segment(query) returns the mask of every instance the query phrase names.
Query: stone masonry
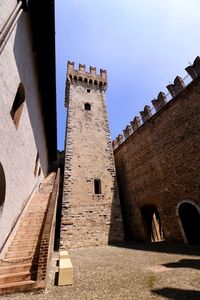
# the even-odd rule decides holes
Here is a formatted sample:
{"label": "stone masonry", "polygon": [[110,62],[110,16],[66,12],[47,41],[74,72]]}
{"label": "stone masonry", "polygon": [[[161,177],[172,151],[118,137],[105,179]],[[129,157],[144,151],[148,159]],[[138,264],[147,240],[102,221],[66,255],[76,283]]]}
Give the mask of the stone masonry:
{"label": "stone masonry", "polygon": [[[85,65],[79,64],[79,70],[74,70],[74,63],[68,62],[66,89],[67,122],[66,131],[65,156],[64,182],[62,212],[61,235],[61,248],[88,246],[106,244],[123,240],[123,229],[120,206],[117,187],[115,169],[113,155],[110,138],[104,93],[107,85],[107,76],[106,71],[100,69],[100,75],[96,75],[96,68],[90,67],[90,72],[85,72]],[[97,185],[95,191],[95,180]]]}
{"label": "stone masonry", "polygon": [[[147,105],[141,113],[143,124],[137,116],[131,123],[131,131],[128,125],[124,132],[125,138],[121,135],[113,142],[116,167],[120,196],[122,207],[126,237],[132,239],[145,240],[144,221],[142,217],[141,209],[152,205],[157,208],[160,218],[165,239],[169,241],[184,242],[188,242],[185,235],[185,230],[194,230],[189,234],[196,235],[197,242],[199,234],[198,220],[196,217],[196,225],[194,224],[192,215],[188,215],[187,223],[184,230],[179,213],[179,208],[182,203],[186,203],[196,211],[196,216],[200,211],[200,103],[200,58],[196,57],[193,65],[185,68],[193,80],[186,86],[182,79],[177,76],[173,83],[167,86],[172,98],[168,103],[164,93],[160,92],[157,99],[152,101],[156,112],[153,116]],[[187,215],[187,211],[185,211],[185,218]]]}

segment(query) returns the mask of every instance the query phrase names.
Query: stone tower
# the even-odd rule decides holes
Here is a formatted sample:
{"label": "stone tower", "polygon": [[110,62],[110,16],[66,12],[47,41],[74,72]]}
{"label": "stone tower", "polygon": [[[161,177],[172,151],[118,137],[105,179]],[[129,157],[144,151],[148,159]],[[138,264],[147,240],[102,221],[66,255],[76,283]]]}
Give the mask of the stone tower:
{"label": "stone tower", "polygon": [[98,76],[95,67],[90,67],[90,72],[86,72],[85,65],[79,64],[79,70],[74,70],[74,62],[68,62],[66,89],[67,122],[66,129],[65,154],[64,182],[62,212],[61,235],[61,248],[88,246],[105,244],[122,241],[123,239],[123,228],[116,179],[115,168],[108,124],[104,93],[107,85],[107,75],[106,71],[101,69]]}

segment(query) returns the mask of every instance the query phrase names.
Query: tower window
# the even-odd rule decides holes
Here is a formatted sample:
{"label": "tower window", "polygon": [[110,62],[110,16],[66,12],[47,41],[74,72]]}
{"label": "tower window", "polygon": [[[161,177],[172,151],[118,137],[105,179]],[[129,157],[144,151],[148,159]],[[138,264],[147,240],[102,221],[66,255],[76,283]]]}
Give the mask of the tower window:
{"label": "tower window", "polygon": [[101,180],[99,179],[94,179],[94,190],[95,194],[101,194]]}
{"label": "tower window", "polygon": [[84,104],[85,110],[91,110],[91,105],[89,103],[86,103]]}
{"label": "tower window", "polygon": [[20,83],[14,100],[10,113],[16,128],[18,127],[20,119],[22,112],[25,99],[25,93],[24,88],[22,83]]}

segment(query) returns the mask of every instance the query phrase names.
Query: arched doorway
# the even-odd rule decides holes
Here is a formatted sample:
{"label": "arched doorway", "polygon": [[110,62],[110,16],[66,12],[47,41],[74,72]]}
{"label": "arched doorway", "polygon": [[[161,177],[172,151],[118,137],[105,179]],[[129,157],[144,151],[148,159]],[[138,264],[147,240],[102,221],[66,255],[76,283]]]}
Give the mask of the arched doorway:
{"label": "arched doorway", "polygon": [[188,243],[191,244],[195,244],[199,245],[200,243],[200,213],[197,204],[194,204],[190,201],[183,201],[178,207],[178,213],[181,223],[184,233]]}
{"label": "arched doorway", "polygon": [[0,162],[0,217],[1,215],[3,210],[4,200],[5,202],[6,188],[6,183],[4,170],[2,165]]}
{"label": "arched doorway", "polygon": [[164,239],[163,232],[159,215],[157,208],[155,205],[154,205],[149,204],[145,205],[140,209],[142,216],[146,240],[150,242],[160,241]]}

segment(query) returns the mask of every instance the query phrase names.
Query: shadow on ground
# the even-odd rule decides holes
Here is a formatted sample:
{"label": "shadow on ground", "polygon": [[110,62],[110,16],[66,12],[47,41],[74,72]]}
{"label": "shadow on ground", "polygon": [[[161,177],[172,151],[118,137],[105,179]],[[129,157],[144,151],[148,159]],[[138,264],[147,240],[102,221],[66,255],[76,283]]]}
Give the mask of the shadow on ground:
{"label": "shadow on ground", "polygon": [[[124,248],[132,249],[136,250],[147,251],[155,252],[166,253],[180,254],[191,255],[200,256],[200,247],[195,245],[180,244],[176,244],[170,243],[164,241],[164,242],[147,243],[137,242],[126,242],[115,245],[116,246]],[[195,261],[194,264],[196,264]]]}
{"label": "shadow on ground", "polygon": [[166,288],[152,290],[152,294],[153,293],[166,298],[168,299],[175,300],[199,300],[200,298],[200,291],[190,290],[178,289],[174,288],[170,288],[166,287]]}
{"label": "shadow on ground", "polygon": [[162,265],[168,268],[190,268],[200,270],[200,260],[196,259],[182,259],[176,262],[164,264]]}

